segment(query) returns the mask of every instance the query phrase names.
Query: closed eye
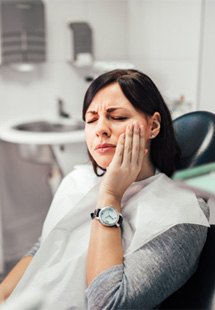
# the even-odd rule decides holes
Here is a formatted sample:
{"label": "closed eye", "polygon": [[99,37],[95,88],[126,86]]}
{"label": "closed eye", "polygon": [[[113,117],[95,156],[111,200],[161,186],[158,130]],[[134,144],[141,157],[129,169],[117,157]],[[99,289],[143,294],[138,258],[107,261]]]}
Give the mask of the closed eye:
{"label": "closed eye", "polygon": [[110,117],[114,120],[122,120],[120,121],[126,120],[129,118],[127,117],[112,117],[114,116]]}
{"label": "closed eye", "polygon": [[[123,121],[128,119],[128,117],[113,116],[108,116],[108,118],[114,120],[119,121]],[[96,119],[98,118],[94,119],[92,119],[85,122],[88,124],[90,124],[98,120]]]}
{"label": "closed eye", "polygon": [[87,124],[90,124],[96,121],[98,119],[94,119],[86,121]]}

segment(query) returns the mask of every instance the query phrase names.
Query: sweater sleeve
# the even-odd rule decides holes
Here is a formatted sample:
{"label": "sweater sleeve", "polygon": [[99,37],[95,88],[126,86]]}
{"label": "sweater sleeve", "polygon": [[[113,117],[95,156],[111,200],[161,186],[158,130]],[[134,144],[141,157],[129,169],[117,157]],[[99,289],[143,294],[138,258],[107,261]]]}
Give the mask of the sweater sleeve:
{"label": "sweater sleeve", "polygon": [[37,241],[33,246],[24,256],[34,256],[36,254],[40,247],[40,239],[39,237]]}
{"label": "sweater sleeve", "polygon": [[[94,279],[86,291],[88,302],[88,309],[106,310],[111,309],[150,309],[156,307],[170,295],[182,286],[191,276],[195,272],[198,262],[199,257],[205,242],[207,234],[207,227],[191,224],[181,224],[173,227],[152,240],[135,252],[125,257],[123,264],[115,266],[103,272]],[[203,202],[199,202],[203,210],[207,214],[207,208]]]}

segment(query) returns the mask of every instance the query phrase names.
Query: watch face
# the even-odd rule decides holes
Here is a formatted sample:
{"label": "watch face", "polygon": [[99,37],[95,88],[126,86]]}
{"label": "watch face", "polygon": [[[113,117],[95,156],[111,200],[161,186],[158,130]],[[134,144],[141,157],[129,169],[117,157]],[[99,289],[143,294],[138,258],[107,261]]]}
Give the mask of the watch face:
{"label": "watch face", "polygon": [[118,222],[119,218],[119,214],[118,213],[114,208],[110,207],[104,207],[106,208],[102,208],[99,214],[99,216],[101,223],[107,226],[115,226]]}

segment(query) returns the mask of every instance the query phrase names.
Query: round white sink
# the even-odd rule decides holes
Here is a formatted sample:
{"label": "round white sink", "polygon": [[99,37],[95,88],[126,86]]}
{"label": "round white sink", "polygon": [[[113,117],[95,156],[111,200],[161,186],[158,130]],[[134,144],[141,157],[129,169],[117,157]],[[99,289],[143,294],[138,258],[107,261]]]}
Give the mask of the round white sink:
{"label": "round white sink", "polygon": [[57,145],[62,144],[67,144],[84,141],[84,123],[80,121],[69,119],[65,121],[58,120],[36,119],[36,120],[13,122],[2,125],[0,131],[0,139],[9,142],[20,144]]}

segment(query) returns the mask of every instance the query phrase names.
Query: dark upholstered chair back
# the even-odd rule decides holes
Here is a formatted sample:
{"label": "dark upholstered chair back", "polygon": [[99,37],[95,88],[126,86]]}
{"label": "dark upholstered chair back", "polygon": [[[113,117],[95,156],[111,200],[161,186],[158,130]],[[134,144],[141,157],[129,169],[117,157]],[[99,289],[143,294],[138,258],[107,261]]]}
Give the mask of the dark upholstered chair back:
{"label": "dark upholstered chair back", "polygon": [[[173,122],[176,138],[182,150],[182,158],[179,169],[184,169],[188,167],[192,167],[212,162],[215,162],[215,114],[203,111],[198,111],[196,112],[188,113],[178,118]],[[200,259],[198,269],[186,284],[162,303],[160,309],[194,309],[215,310],[215,225],[211,225],[209,229],[207,239],[202,253]]]}
{"label": "dark upholstered chair back", "polygon": [[188,309],[215,310],[215,225],[211,225],[211,226],[208,232],[207,240],[204,247],[203,251],[201,255],[198,268],[196,272],[183,287],[173,294],[167,299],[162,303],[161,309]]}
{"label": "dark upholstered chair back", "polygon": [[182,151],[182,158],[180,163],[177,169],[184,169],[190,167],[194,167],[199,165],[208,163],[215,162],[215,114],[209,112],[203,111],[196,111],[181,116],[173,121],[176,138]]}

